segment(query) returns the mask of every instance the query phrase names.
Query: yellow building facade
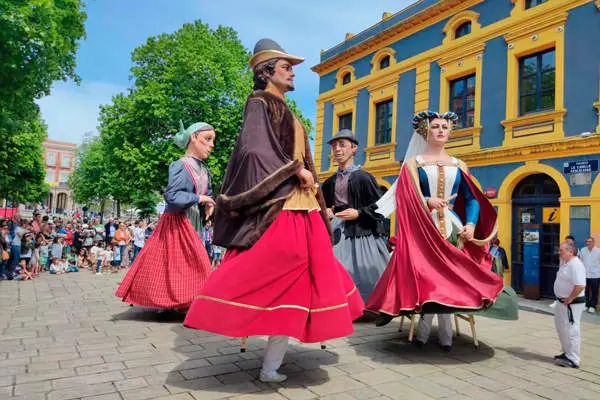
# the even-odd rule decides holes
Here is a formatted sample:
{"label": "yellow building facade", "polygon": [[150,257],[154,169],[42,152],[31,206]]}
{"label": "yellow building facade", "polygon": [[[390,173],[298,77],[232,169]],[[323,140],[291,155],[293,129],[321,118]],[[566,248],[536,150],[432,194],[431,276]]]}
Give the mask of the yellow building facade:
{"label": "yellow building facade", "polygon": [[322,181],[336,170],[327,142],[341,127],[353,129],[362,145],[356,160],[375,176],[382,187],[389,187],[396,177],[412,132],[411,117],[420,110],[456,111],[460,119],[448,145],[450,153],[466,162],[481,188],[497,208],[499,221],[499,238],[511,261],[513,287],[522,291],[527,265],[524,252],[524,229],[539,229],[540,284],[542,295],[549,295],[556,271],[558,243],[571,233],[581,246],[586,236],[594,235],[600,243],[600,178],[597,173],[600,154],[600,53],[593,44],[600,35],[600,0],[514,0],[502,2],[490,0],[422,0],[396,13],[384,13],[380,21],[357,34],[347,34],[345,41],[321,53],[321,62],[312,69],[320,76],[320,92],[317,103],[315,158]]}

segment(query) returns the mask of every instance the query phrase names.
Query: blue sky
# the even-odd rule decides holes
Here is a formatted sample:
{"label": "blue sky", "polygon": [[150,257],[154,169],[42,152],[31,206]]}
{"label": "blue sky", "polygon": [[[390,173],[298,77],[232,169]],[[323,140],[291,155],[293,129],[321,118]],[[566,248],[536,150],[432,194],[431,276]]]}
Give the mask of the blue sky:
{"label": "blue sky", "polygon": [[143,44],[147,38],[165,32],[173,32],[185,23],[199,19],[215,28],[219,25],[229,26],[237,30],[243,43],[248,49],[252,49],[257,40],[266,37],[274,39],[288,52],[304,57],[307,61],[296,68],[296,91],[289,96],[297,101],[303,113],[314,121],[316,112],[316,98],[318,94],[318,76],[309,69],[318,63],[321,49],[327,49],[343,41],[347,32],[357,33],[378,22],[384,12],[396,12],[411,4],[414,0],[377,0],[373,1],[355,0],[302,0],[293,2],[269,0],[256,1],[236,0],[87,0],[87,39],[81,42],[77,57],[78,63],[77,72],[83,81],[79,87],[72,82],[60,82],[55,84],[51,95],[39,101],[43,116],[48,126],[49,138],[57,140],[80,143],[85,133],[96,131],[99,104],[108,104],[113,95],[129,87],[130,55],[133,49]]}

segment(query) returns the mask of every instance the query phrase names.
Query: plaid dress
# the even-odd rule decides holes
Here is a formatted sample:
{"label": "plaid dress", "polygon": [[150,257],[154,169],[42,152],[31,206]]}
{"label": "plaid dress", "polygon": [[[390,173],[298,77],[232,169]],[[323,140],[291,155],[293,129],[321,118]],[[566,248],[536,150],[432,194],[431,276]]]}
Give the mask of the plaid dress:
{"label": "plaid dress", "polygon": [[165,191],[166,211],[161,217],[156,228],[138,255],[115,294],[122,298],[124,302],[152,308],[163,308],[185,310],[189,307],[194,297],[199,294],[211,271],[211,265],[202,240],[198,233],[201,229],[202,223],[198,205],[198,196],[202,194],[210,195],[210,178],[207,170],[200,161],[189,157],[185,157],[171,164],[169,171],[169,182]]}

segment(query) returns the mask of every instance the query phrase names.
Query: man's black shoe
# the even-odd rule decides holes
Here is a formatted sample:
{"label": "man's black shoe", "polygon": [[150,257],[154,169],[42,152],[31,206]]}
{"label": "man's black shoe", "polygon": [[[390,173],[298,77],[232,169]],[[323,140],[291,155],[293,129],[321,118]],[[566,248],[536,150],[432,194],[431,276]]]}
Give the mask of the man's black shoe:
{"label": "man's black shoe", "polygon": [[554,358],[556,360],[560,359],[564,359],[566,358],[566,354],[564,352],[558,355],[555,355]]}
{"label": "man's black shoe", "polygon": [[375,325],[378,327],[384,326],[388,324],[393,320],[394,316],[388,314],[382,313],[380,313],[378,317],[375,320]]}

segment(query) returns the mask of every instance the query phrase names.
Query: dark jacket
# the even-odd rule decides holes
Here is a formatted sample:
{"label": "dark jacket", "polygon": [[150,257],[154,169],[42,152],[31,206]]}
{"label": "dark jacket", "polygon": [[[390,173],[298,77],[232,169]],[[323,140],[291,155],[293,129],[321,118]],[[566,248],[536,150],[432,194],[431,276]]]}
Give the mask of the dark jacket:
{"label": "dark jacket", "polygon": [[[374,177],[366,171],[359,169],[350,174],[348,181],[348,204],[334,209],[335,213],[342,211],[347,208],[353,208],[359,211],[359,218],[353,221],[345,221],[344,235],[351,238],[372,235],[378,236],[384,233],[383,223],[384,219],[381,215],[375,212],[375,207],[374,203],[379,200],[382,194]],[[322,187],[326,206],[330,208],[335,206],[335,193],[336,173],[325,181]]]}
{"label": "dark jacket", "polygon": [[115,234],[118,227],[119,226],[115,223],[111,223],[109,222],[104,226],[105,230],[105,243],[111,243],[112,239],[113,238],[109,236],[110,232],[110,229],[111,225],[113,225],[115,228]]}
{"label": "dark jacket", "polygon": [[[245,249],[249,248],[258,240],[280,213],[286,200],[300,183],[295,174],[304,167],[312,172],[315,182],[319,182],[310,151],[306,131],[304,135],[306,154],[304,163],[293,159],[295,142],[294,125],[294,117],[284,100],[264,91],[255,91],[248,98],[245,108],[243,125],[227,167],[221,193],[216,202],[213,243],[221,247]],[[323,195],[319,188],[316,198],[321,206],[321,213],[330,233],[329,222],[325,216]]]}

